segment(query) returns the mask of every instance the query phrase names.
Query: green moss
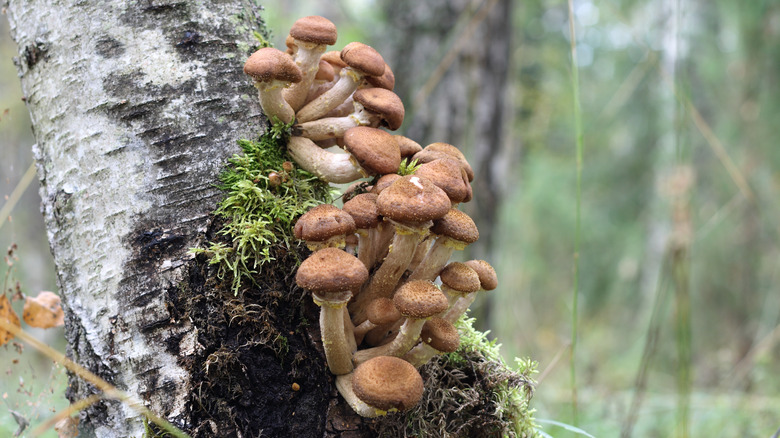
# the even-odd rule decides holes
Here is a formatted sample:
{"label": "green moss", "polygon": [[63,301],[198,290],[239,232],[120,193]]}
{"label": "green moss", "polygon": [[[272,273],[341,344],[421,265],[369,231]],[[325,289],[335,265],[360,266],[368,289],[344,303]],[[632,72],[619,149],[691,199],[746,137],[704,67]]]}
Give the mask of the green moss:
{"label": "green moss", "polygon": [[293,235],[292,228],[298,217],[315,205],[332,201],[333,193],[330,186],[307,172],[292,165],[286,150],[286,145],[291,125],[277,123],[256,140],[238,140],[243,153],[232,156],[227,168],[220,177],[220,188],[226,192],[226,196],[213,214],[225,221],[218,233],[218,241],[209,243],[208,248],[192,250],[209,256],[211,264],[218,265],[217,277],[221,280],[230,280],[233,291],[236,295],[245,281],[251,281],[261,265],[275,260],[270,249],[277,244],[288,250],[299,244]]}

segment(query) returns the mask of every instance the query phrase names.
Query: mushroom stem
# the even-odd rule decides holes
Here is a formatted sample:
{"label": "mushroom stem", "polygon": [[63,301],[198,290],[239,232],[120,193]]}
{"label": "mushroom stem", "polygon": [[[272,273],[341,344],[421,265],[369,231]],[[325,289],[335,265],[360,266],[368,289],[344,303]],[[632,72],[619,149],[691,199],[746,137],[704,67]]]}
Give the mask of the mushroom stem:
{"label": "mushroom stem", "polygon": [[471,293],[457,297],[447,310],[441,315],[442,318],[454,324],[466,311],[475,300],[477,295],[476,293]]}
{"label": "mushroom stem", "polygon": [[340,375],[349,373],[354,369],[351,360],[352,349],[349,344],[345,330],[344,317],[344,308],[352,295],[350,291],[329,297],[324,297],[317,294],[313,294],[314,303],[321,307],[320,316],[320,327],[323,346],[330,371],[335,375]]}
{"label": "mushroom stem", "polygon": [[323,149],[317,146],[312,140],[302,137],[294,136],[289,139],[288,145],[288,150],[292,158],[305,170],[326,181],[337,183],[348,183],[366,176],[361,168],[352,161],[351,155],[347,154],[338,154]]}
{"label": "mushroom stem", "polygon": [[294,128],[295,134],[317,141],[326,139],[343,137],[346,131],[351,128],[359,126],[378,126],[378,117],[365,110],[361,104],[355,102],[353,112],[347,116],[341,117],[334,117],[324,118],[298,124]]}
{"label": "mushroom stem", "polygon": [[326,46],[320,44],[294,40],[298,49],[295,55],[295,62],[300,67],[302,75],[302,80],[287,89],[284,93],[285,100],[289,102],[292,108],[296,110],[302,107],[318,69],[320,56],[325,52]]}
{"label": "mushroom stem", "polygon": [[318,119],[343,102],[357,89],[360,82],[362,81],[363,75],[349,67],[344,67],[339,74],[339,79],[334,86],[301,108],[296,115],[298,121],[302,123]]}
{"label": "mushroom stem", "polygon": [[414,255],[418,243],[426,236],[431,225],[430,221],[411,226],[392,221],[395,228],[395,234],[388,255],[374,274],[365,290],[361,292],[351,306],[354,314],[353,320],[357,325],[365,321],[365,306],[374,299],[381,297],[390,298],[400,278],[406,270]]}
{"label": "mushroom stem", "polygon": [[371,418],[386,415],[387,412],[372,407],[367,404],[358,398],[353,389],[353,385],[352,381],[353,373],[339,375],[336,379],[336,386],[339,392],[352,409],[358,414],[363,417]]}
{"label": "mushroom stem", "polygon": [[444,267],[456,249],[461,250],[465,248],[467,244],[450,238],[445,236],[439,236],[433,244],[428,252],[420,263],[409,276],[408,281],[415,280],[427,280],[434,281]]}
{"label": "mushroom stem", "polygon": [[376,356],[391,356],[400,357],[407,353],[415,344],[419,338],[425,319],[407,318],[400,328],[397,336],[390,343],[376,347],[360,350],[354,353],[353,357],[353,361],[356,366]]}
{"label": "mushroom stem", "polygon": [[254,85],[258,90],[258,97],[262,108],[269,120],[273,121],[273,117],[278,118],[281,122],[286,124],[291,122],[295,115],[293,108],[287,102],[282,96],[282,92],[289,82],[277,81],[268,83],[256,81]]}
{"label": "mushroom stem", "polygon": [[437,350],[425,342],[421,342],[408,351],[402,358],[418,368],[428,362],[433,357],[441,353]]}
{"label": "mushroom stem", "polygon": [[374,262],[373,249],[372,234],[373,228],[371,229],[358,229],[357,233],[358,237],[358,259],[370,270],[373,266]]}

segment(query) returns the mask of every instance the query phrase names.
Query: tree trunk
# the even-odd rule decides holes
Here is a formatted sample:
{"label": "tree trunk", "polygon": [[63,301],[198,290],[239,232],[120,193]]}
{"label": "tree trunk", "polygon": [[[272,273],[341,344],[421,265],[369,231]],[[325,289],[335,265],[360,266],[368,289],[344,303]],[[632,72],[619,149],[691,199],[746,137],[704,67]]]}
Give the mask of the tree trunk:
{"label": "tree trunk", "polygon": [[[196,372],[203,368],[211,333],[204,333],[191,291],[208,291],[189,251],[201,242],[211,222],[210,215],[221,195],[214,183],[227,157],[238,151],[236,139],[256,136],[264,122],[252,86],[241,71],[242,62],[257,42],[251,31],[263,29],[254,7],[236,2],[113,1],[91,2],[10,1],[7,12],[13,37],[19,46],[18,69],[37,140],[34,150],[41,186],[42,207],[58,275],[58,285],[65,305],[68,355],[119,388],[138,396],[148,407],[186,429],[196,429],[197,406],[193,406]],[[139,415],[118,402],[102,402],[82,412],[81,430],[84,436],[143,436],[143,425]],[[73,401],[86,397],[95,390],[74,377],[66,395]],[[200,393],[201,411],[211,412],[210,397]],[[244,435],[258,436],[258,429],[245,428]],[[243,404],[259,408],[254,400]],[[217,419],[211,427],[224,425]]]}
{"label": "tree trunk", "polygon": [[[484,2],[460,1],[393,1],[385,2],[385,14],[399,39],[389,40],[393,47],[381,48],[397,77],[406,79],[397,84],[396,91],[407,105],[406,135],[425,145],[435,142],[451,143],[465,153],[475,172],[473,201],[461,207],[475,220],[480,232],[480,239],[467,249],[468,257],[494,261],[494,238],[503,191],[510,184],[504,183],[510,155],[515,152],[508,121],[512,120],[513,101],[509,73],[512,69],[512,0],[489,0]],[[490,302],[472,309],[482,329],[490,324]],[[489,294],[483,299],[490,300]]]}

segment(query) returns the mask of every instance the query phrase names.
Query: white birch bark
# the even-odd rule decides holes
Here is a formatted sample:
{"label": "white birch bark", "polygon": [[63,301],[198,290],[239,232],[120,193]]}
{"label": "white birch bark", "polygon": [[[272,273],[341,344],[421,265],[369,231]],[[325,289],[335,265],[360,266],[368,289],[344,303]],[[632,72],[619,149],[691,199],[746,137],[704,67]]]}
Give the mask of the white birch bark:
{"label": "white birch bark", "polygon": [[[234,140],[259,133],[261,118],[251,84],[240,71],[258,25],[253,13],[237,2],[107,1],[10,1],[7,10],[12,35],[19,47],[18,69],[37,140],[34,151],[41,187],[42,208],[58,274],[58,284],[66,306],[66,333],[71,357],[145,403],[153,411],[186,428],[185,402],[191,389],[181,360],[197,349],[197,332],[175,307],[179,284],[187,279],[188,248],[197,246],[220,194],[214,185],[227,156],[237,151]],[[143,427],[138,415],[116,401],[83,411],[81,429],[85,436],[143,436]],[[93,390],[74,378],[68,396],[73,400],[84,398]]]}

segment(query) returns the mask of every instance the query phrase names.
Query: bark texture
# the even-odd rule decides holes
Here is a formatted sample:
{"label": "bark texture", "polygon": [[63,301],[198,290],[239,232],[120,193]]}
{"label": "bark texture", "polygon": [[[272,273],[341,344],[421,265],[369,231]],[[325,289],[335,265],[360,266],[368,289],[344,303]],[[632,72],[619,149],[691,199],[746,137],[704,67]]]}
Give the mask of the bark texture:
{"label": "bark texture", "polygon": [[[234,140],[259,132],[262,120],[251,83],[244,78],[240,67],[255,41],[251,33],[260,25],[254,10],[237,2],[111,1],[87,2],[73,1],[10,1],[7,10],[12,35],[19,46],[18,69],[37,140],[34,150],[41,186],[42,208],[58,273],[58,284],[66,306],[66,331],[70,356],[116,386],[140,397],[147,406],[186,427],[190,376],[181,359],[198,351],[198,329],[172,304],[188,277],[189,249],[198,245],[209,222],[209,216],[221,194],[213,185],[226,157],[238,150]],[[120,403],[102,403],[82,413],[83,436],[142,436],[142,421]],[[67,397],[80,400],[93,390],[74,378]]]}

